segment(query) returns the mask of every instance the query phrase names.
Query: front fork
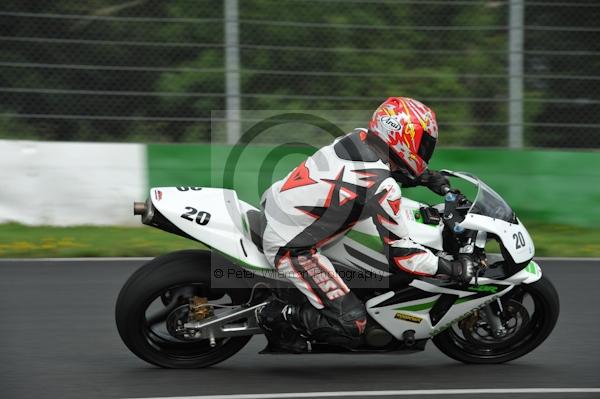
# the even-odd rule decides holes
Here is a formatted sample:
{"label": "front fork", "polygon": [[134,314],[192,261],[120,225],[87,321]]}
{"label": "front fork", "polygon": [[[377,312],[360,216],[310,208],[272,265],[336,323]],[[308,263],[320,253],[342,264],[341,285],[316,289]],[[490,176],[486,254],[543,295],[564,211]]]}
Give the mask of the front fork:
{"label": "front fork", "polygon": [[482,309],[488,323],[490,327],[492,334],[497,338],[502,338],[507,334],[507,330],[504,325],[501,316],[503,313],[503,307],[500,298],[497,298],[495,304],[498,306],[493,306],[493,302],[488,304]]}

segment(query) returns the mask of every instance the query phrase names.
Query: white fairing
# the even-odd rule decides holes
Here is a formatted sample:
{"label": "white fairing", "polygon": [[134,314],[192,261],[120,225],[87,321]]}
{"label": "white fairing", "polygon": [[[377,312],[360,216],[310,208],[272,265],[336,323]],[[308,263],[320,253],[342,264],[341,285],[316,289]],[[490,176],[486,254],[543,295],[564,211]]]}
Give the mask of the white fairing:
{"label": "white fairing", "polygon": [[535,261],[531,261],[526,267],[517,273],[510,277],[503,281],[516,285],[523,284],[531,284],[541,279],[542,275],[542,271],[539,265]]}
{"label": "white fairing", "polygon": [[[415,330],[415,339],[424,339],[433,336],[461,318],[470,311],[485,305],[508,292],[514,285],[503,283],[505,288],[499,289],[497,294],[474,299],[469,297],[476,297],[476,292],[471,293],[463,291],[443,288],[420,280],[414,280],[410,285],[425,291],[438,294],[427,298],[380,307],[376,306],[395,295],[393,291],[371,299],[366,304],[368,314],[372,317],[397,339],[403,339],[402,334],[408,330]],[[430,313],[433,303],[444,293],[456,295],[459,297],[453,306],[437,323],[433,322]]]}
{"label": "white fairing", "polygon": [[504,246],[510,254],[516,264],[526,262],[533,258],[535,251],[533,241],[526,229],[520,221],[516,224],[509,223],[502,220],[490,218],[491,217],[469,213],[460,225],[466,229],[476,230],[496,234],[502,242]]}
{"label": "white fairing", "polygon": [[[537,263],[532,261],[523,270],[504,280],[498,280],[482,277],[478,279],[477,286],[484,286],[494,285],[497,289],[493,294],[476,299],[477,291],[471,292],[440,287],[423,280],[415,280],[409,285],[424,291],[439,294],[431,297],[380,307],[376,306],[394,296],[393,290],[387,293],[371,299],[366,304],[367,312],[390,333],[398,339],[402,339],[403,332],[407,330],[415,330],[415,339],[423,339],[435,335],[451,325],[456,321],[462,319],[466,314],[495,300],[508,292],[517,285],[533,283],[541,278],[542,274],[541,269]],[[434,323],[430,314],[432,303],[436,301],[441,294],[450,294],[459,296],[456,302],[438,322]],[[471,284],[476,283],[472,279]]]}
{"label": "white fairing", "polygon": [[513,259],[515,263],[523,263],[532,259],[535,253],[534,244],[528,232],[521,222],[516,218],[517,223],[510,223],[501,219],[483,215],[474,210],[478,202],[484,204],[486,196],[494,201],[494,205],[492,210],[508,210],[513,216],[515,215],[500,195],[475,176],[465,172],[456,172],[445,170],[449,175],[457,177],[467,181],[475,185],[478,189],[477,196],[464,220],[459,224],[464,228],[497,235]]}
{"label": "white fairing", "polygon": [[[187,234],[217,251],[227,256],[237,259],[241,264],[255,271],[262,269],[267,270],[272,270],[265,257],[251,241],[249,231],[243,226],[247,226],[247,221],[245,213],[251,206],[239,200],[234,190],[214,188],[200,188],[183,191],[179,188],[174,187],[152,188],[150,197],[155,208],[177,227]],[[207,222],[207,214],[210,215]]]}
{"label": "white fairing", "polygon": [[[404,331],[411,330],[415,330],[415,339],[422,339],[431,337],[444,329],[454,322],[461,318],[470,311],[486,304],[501,296],[497,295],[474,299],[466,302],[455,304],[444,316],[438,323],[433,323],[430,316],[431,306],[422,310],[401,310],[404,308],[416,307],[419,305],[427,306],[428,303],[434,302],[439,298],[441,294],[424,299],[387,306],[379,308],[373,307],[391,297],[395,294],[391,292],[389,293],[372,299],[367,302],[367,312],[383,327],[396,338],[401,340]],[[469,296],[474,296],[475,294],[468,295],[461,291],[456,291],[454,295],[462,295],[459,299],[465,299]],[[508,286],[502,293],[506,293],[513,286]],[[430,289],[435,293],[435,285]]]}

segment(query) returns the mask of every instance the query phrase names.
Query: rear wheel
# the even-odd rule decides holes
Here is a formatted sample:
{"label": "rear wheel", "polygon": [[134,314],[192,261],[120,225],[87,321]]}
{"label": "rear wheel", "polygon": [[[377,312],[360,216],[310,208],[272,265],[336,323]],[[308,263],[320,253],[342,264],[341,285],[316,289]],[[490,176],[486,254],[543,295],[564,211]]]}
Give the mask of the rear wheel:
{"label": "rear wheel", "polygon": [[224,338],[213,341],[192,339],[181,330],[183,323],[193,318],[197,320],[210,316],[220,305],[241,304],[248,299],[249,290],[237,289],[227,291],[210,289],[210,252],[188,250],[176,252],[156,258],[143,266],[132,275],[121,290],[116,305],[116,323],[120,336],[129,349],[140,358],[155,365],[168,368],[202,368],[221,362],[241,350],[252,337],[246,336]]}
{"label": "rear wheel", "polygon": [[545,340],[554,328],[559,314],[559,302],[558,295],[553,284],[543,275],[541,279],[532,284],[524,284],[515,288],[508,298],[503,298],[501,318],[506,332],[501,337],[494,335],[483,311],[478,311],[469,317],[454,324],[449,328],[434,337],[433,342],[442,352],[452,358],[466,363],[489,364],[501,363],[513,360],[522,356],[533,350]]}

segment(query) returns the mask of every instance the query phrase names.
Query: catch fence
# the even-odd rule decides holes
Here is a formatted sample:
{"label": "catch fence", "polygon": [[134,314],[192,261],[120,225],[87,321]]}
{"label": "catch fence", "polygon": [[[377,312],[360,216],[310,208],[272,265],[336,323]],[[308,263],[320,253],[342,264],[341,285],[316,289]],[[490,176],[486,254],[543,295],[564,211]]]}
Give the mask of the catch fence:
{"label": "catch fence", "polygon": [[[420,99],[436,110],[441,131],[441,146],[600,148],[600,2],[589,1],[279,0],[174,0],[166,2],[132,1],[116,5],[107,1],[27,1],[7,0],[0,7],[0,138],[82,141],[185,142],[234,141],[258,116],[269,110],[297,112],[324,110],[334,123],[348,122],[347,114],[354,114],[357,126],[365,125],[368,112],[390,95],[404,95]],[[227,135],[211,133],[216,121],[226,123]]]}

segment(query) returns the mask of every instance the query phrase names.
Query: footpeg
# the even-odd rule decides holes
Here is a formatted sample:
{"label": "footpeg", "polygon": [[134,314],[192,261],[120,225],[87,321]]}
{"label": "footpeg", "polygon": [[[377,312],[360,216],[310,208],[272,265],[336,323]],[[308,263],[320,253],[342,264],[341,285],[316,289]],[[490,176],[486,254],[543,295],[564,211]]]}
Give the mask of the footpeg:
{"label": "footpeg", "polygon": [[403,340],[403,341],[406,347],[410,347],[414,346],[416,342],[415,337],[415,331],[413,330],[407,330],[402,334]]}

